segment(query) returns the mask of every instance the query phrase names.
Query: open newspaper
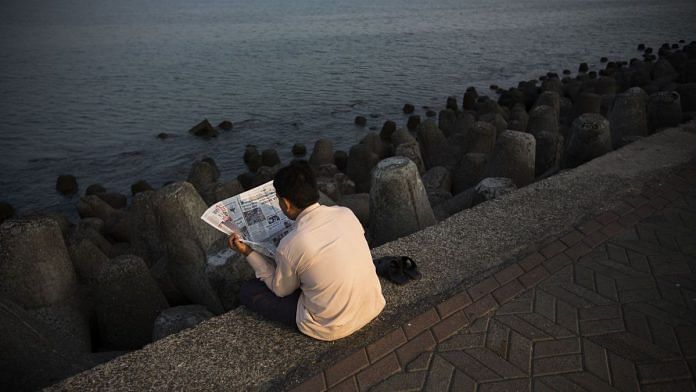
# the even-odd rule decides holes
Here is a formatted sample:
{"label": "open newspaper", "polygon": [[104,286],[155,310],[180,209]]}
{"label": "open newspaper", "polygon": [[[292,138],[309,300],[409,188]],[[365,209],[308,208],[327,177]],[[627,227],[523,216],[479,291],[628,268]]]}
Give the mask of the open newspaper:
{"label": "open newspaper", "polygon": [[262,185],[240,194],[218,202],[211,206],[201,217],[207,223],[227,235],[234,233],[239,234],[243,241],[256,251],[270,257],[274,258],[276,249],[280,241],[292,228],[293,222],[285,216],[280,207],[272,180]]}

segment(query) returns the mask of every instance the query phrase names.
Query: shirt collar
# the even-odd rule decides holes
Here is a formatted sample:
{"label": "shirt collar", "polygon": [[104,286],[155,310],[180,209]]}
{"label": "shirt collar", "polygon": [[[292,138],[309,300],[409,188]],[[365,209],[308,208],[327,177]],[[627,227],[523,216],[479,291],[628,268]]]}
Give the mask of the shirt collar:
{"label": "shirt collar", "polygon": [[299,214],[298,215],[295,220],[296,222],[300,220],[303,217],[312,211],[320,207],[320,204],[319,203],[315,203],[307,207]]}

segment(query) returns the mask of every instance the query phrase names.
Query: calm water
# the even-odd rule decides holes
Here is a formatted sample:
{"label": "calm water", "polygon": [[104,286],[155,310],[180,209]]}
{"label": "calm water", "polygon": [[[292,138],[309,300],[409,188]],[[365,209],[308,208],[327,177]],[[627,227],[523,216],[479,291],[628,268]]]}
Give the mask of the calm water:
{"label": "calm water", "polygon": [[[658,47],[662,42],[695,39],[696,1],[668,1],[408,0],[268,0],[246,1],[121,0],[114,2],[87,0],[1,0],[0,9],[0,200],[7,200],[23,211],[49,209],[71,212],[78,197],[64,198],[54,191],[56,175],[69,172],[77,177],[82,191],[91,183],[101,183],[111,190],[129,194],[129,184],[143,178],[156,187],[169,180],[185,179],[192,162],[207,155],[215,158],[227,180],[244,171],[241,159],[244,146],[250,142],[262,148],[275,148],[287,159],[291,145],[300,141],[310,148],[319,137],[330,137],[338,148],[347,149],[370,130],[353,126],[353,117],[364,114],[379,131],[384,120],[406,121],[400,110],[405,102],[440,108],[449,94],[460,96],[469,84],[485,91],[491,82],[507,87],[551,70],[576,69],[580,61],[596,64],[601,56],[624,60],[639,54],[634,49],[640,41]],[[198,140],[185,131],[205,117],[215,124],[226,118],[235,123],[235,128],[210,141]],[[154,138],[161,131],[179,136],[163,141]]]}

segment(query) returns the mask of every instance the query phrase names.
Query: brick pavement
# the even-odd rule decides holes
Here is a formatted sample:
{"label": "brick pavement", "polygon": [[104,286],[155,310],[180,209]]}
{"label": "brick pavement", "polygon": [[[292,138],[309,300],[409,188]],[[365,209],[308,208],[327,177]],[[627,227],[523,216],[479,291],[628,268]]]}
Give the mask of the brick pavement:
{"label": "brick pavement", "polygon": [[294,390],[301,391],[405,390],[452,391],[621,391],[696,390],[696,165],[692,163],[663,178],[648,183],[642,193],[627,198],[618,208],[587,220],[544,246],[533,245],[517,262],[458,293],[310,378]]}

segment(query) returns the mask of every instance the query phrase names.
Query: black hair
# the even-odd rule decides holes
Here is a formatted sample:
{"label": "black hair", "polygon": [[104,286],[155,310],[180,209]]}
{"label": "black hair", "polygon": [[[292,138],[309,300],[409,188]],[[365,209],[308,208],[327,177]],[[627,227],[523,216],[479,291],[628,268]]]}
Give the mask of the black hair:
{"label": "black hair", "polygon": [[307,161],[303,160],[293,161],[293,162],[279,170],[274,177],[273,184],[278,195],[287,199],[291,202],[298,208],[303,209],[315,203],[320,199],[315,177]]}

